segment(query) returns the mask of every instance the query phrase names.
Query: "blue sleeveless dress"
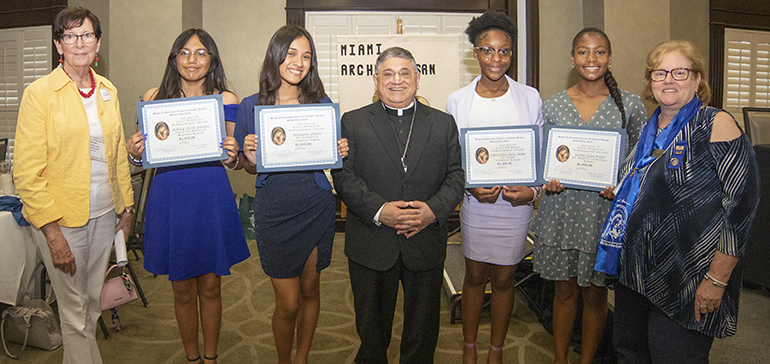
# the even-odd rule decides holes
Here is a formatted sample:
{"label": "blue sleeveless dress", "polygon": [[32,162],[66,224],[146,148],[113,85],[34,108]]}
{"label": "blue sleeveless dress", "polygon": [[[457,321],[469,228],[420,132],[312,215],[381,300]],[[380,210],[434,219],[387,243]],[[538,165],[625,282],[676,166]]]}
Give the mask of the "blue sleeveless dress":
{"label": "blue sleeveless dress", "polygon": [[[248,258],[250,254],[240,222],[238,211],[231,186],[225,170],[220,160],[188,165],[158,168],[149,191],[146,209],[145,222],[144,251],[145,257],[144,266],[147,271],[159,275],[169,275],[169,281],[179,281],[213,272],[218,276],[230,274],[230,267]],[[225,105],[226,120],[234,120],[238,105]]]}

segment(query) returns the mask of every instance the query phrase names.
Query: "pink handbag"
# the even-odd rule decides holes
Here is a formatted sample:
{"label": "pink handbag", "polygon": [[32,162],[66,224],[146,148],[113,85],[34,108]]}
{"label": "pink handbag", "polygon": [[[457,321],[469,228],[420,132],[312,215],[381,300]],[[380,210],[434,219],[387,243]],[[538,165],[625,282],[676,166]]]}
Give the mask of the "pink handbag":
{"label": "pink handbag", "polygon": [[112,269],[118,267],[117,265],[112,265],[105,274],[105,280],[101,294],[101,305],[102,311],[108,310],[135,300],[138,299],[134,283],[130,276],[120,267],[120,272],[119,276],[112,278],[107,278]]}

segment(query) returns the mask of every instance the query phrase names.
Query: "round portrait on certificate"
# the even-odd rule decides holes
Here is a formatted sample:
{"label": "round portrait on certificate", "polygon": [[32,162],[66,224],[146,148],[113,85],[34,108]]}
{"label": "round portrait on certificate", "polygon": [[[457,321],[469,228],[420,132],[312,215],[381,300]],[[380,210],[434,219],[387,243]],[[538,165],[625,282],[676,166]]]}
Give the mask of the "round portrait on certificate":
{"label": "round portrait on certificate", "polygon": [[271,132],[271,139],[274,145],[283,145],[286,139],[286,133],[284,129],[282,127],[278,126],[278,127],[273,128]]}
{"label": "round portrait on certificate", "polygon": [[490,155],[489,156],[489,151],[484,147],[480,147],[475,151],[476,161],[480,164],[485,164],[488,162]]}
{"label": "round portrait on certificate", "polygon": [[154,130],[155,135],[158,140],[166,140],[168,137],[170,132],[169,127],[166,123],[161,121],[156,124]]}
{"label": "round portrait on certificate", "polygon": [[570,155],[570,151],[568,146],[564,145],[562,145],[557,148],[556,153],[556,159],[560,162],[565,162],[569,159]]}

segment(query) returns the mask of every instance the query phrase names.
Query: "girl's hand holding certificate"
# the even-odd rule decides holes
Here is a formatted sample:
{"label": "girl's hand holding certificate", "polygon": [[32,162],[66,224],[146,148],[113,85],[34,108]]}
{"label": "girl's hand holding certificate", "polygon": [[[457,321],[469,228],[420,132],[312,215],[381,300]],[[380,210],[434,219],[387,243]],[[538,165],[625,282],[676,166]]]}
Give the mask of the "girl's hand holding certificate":
{"label": "girl's hand holding certificate", "polygon": [[497,200],[501,191],[501,186],[495,186],[490,188],[482,188],[484,187],[476,188],[467,189],[479,202],[484,203],[495,203]]}
{"label": "girl's hand holding certificate", "polygon": [[258,145],[258,136],[254,134],[248,134],[244,139],[244,154],[248,161],[251,166],[255,166],[257,162],[256,161],[256,152]]}
{"label": "girl's hand holding certificate", "polygon": [[[224,138],[220,144],[221,148],[227,152],[228,158],[222,162],[226,168],[231,169],[235,169],[238,163],[237,159],[239,148],[238,144],[234,137],[230,136]],[[234,162],[235,164],[234,166],[230,167]]]}

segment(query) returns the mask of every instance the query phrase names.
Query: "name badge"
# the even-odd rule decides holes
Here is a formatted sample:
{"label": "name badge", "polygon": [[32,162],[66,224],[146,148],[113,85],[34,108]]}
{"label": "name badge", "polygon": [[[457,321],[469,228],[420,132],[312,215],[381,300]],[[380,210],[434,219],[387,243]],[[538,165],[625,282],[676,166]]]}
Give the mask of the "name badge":
{"label": "name badge", "polygon": [[679,169],[682,163],[684,154],[686,150],[687,145],[688,141],[679,141],[675,144],[672,156],[669,162],[668,169]]}
{"label": "name badge", "polygon": [[111,99],[108,89],[101,88],[103,89],[100,89],[101,96],[102,94],[103,101],[110,101]]}
{"label": "name badge", "polygon": [[90,159],[94,160],[106,162],[106,152],[105,142],[103,138],[98,138],[90,137]]}

